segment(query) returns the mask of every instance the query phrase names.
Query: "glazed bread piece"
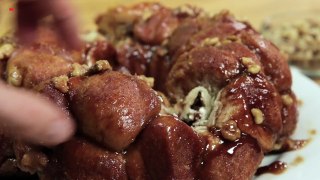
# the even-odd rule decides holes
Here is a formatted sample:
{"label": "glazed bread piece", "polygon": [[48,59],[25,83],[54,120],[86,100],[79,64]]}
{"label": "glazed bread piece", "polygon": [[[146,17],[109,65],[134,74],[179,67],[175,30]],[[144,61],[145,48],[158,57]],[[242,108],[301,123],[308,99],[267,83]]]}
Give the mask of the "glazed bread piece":
{"label": "glazed bread piece", "polygon": [[68,180],[79,179],[90,179],[94,180],[107,179],[113,179],[126,180],[127,178],[125,167],[125,160],[122,154],[110,151],[95,144],[89,142],[85,139],[76,137],[58,147],[57,147],[53,153],[50,157],[50,165],[48,165],[45,171],[40,175],[41,179],[64,179]]}
{"label": "glazed bread piece", "polygon": [[163,82],[164,82],[171,67],[171,58],[166,47],[170,37],[176,28],[187,19],[194,19],[201,16],[205,16],[203,10],[194,6],[186,5],[173,9],[161,5],[157,3],[141,3],[133,6],[121,6],[111,9],[104,14],[100,15],[97,20],[98,30],[101,34],[105,35],[107,41],[115,47],[117,54],[116,63],[110,62],[115,70],[119,69],[122,71],[129,72],[133,74],[143,75],[155,77],[155,84],[154,89],[164,92],[167,90],[166,89]]}
{"label": "glazed bread piece", "polygon": [[[221,70],[218,70],[226,73],[241,74],[241,71],[233,66],[230,67],[230,63],[234,64],[241,60],[242,57],[248,57],[258,64],[262,64],[261,70],[267,75],[279,91],[290,89],[292,81],[289,67],[284,56],[280,52],[272,43],[264,39],[246,22],[237,21],[229,12],[222,12],[212,18],[200,19],[196,24],[187,26],[183,24],[179,26],[170,38],[169,47],[173,45],[171,52],[175,55],[173,60],[174,64],[172,69],[168,76],[167,86],[172,94],[180,94],[175,91],[180,91],[179,89],[174,91],[169,88],[175,84],[175,74],[181,71],[187,74],[193,72],[195,68],[189,68],[191,72],[179,66],[185,61],[191,61],[189,64],[191,64],[195,55],[199,62],[218,64],[215,66],[221,65]],[[201,56],[200,52],[197,57],[193,49],[205,49],[210,47],[220,52],[215,54],[205,55]],[[185,31],[190,32],[188,40],[183,39],[184,34],[180,32],[184,29],[188,29]],[[184,89],[184,95],[198,85],[194,84]],[[221,82],[206,82],[213,86],[221,86]],[[236,76],[230,77],[226,77],[222,76],[222,82],[233,79]],[[175,44],[180,41],[182,43],[179,49]],[[226,57],[222,56],[225,54],[223,50],[227,51]],[[206,51],[210,54],[210,50],[203,50],[202,53]],[[214,76],[213,78],[219,79],[219,76]],[[227,59],[226,63],[221,59]],[[177,78],[177,82],[182,81]],[[208,69],[206,73],[210,73]],[[185,57],[192,57],[189,59]],[[189,23],[187,20],[185,23]]]}
{"label": "glazed bread piece", "polygon": [[241,138],[234,141],[229,141],[222,136],[220,131],[207,133],[197,133],[184,123],[172,116],[161,116],[150,123],[142,133],[141,138],[137,140],[135,145],[131,146],[128,150],[126,157],[127,161],[127,171],[129,179],[220,179],[237,179],[242,180],[251,179],[262,160],[264,156],[261,148],[258,142],[253,138],[246,134],[242,134]]}
{"label": "glazed bread piece", "polygon": [[[222,118],[218,114],[220,113],[225,122],[230,118],[235,120],[242,131],[256,138],[262,147],[264,152],[268,152],[272,150],[278,138],[292,133],[296,123],[297,116],[295,102],[295,97],[290,90],[292,81],[290,71],[285,58],[275,46],[270,42],[264,39],[247,23],[238,21],[231,15],[227,12],[222,12],[212,18],[201,18],[196,24],[186,24],[193,21],[187,21],[176,29],[169,41],[169,45],[172,56],[172,67],[167,77],[166,84],[168,94],[170,98],[176,101],[185,97],[195,88],[200,86],[205,88],[212,97],[216,99],[212,109],[211,115],[208,120],[210,126],[217,126],[218,118]],[[245,99],[256,93],[264,91],[262,96],[256,96],[246,102],[242,105],[236,107],[230,102],[219,99],[227,87],[236,92],[236,89],[250,89],[248,93],[242,94],[241,97]],[[259,102],[259,99],[269,99],[268,103],[256,108],[254,103]],[[264,122],[258,124],[254,120],[257,113],[263,117]],[[190,37],[188,40],[181,35],[182,30],[188,32]],[[236,118],[231,118],[238,113],[243,112],[243,110],[249,111]],[[244,116],[252,119],[245,123],[241,120]],[[217,105],[225,106],[223,112],[216,112],[221,110]],[[243,128],[248,124],[257,124],[253,126],[255,127]],[[289,99],[290,103],[286,106],[283,99]],[[176,41],[184,44],[178,48]],[[235,95],[233,99],[227,96],[232,101],[236,101]],[[239,83],[240,81],[246,81],[250,83]],[[287,110],[291,111],[290,116]],[[234,82],[239,82],[236,84],[232,85]],[[248,80],[239,80],[244,78]],[[260,133],[252,133],[256,131]]]}
{"label": "glazed bread piece", "polygon": [[220,103],[215,103],[217,110],[212,116],[210,120],[215,126],[221,128],[224,124],[231,120],[235,121],[241,132],[245,133],[253,137],[257,140],[264,151],[265,152],[271,151],[283,128],[281,116],[281,110],[282,106],[280,96],[273,85],[269,82],[265,76],[261,75],[244,75],[231,82],[221,90],[220,94],[216,100]]}
{"label": "glazed bread piece", "polygon": [[72,112],[79,122],[80,129],[88,136],[107,147],[117,151],[122,151],[132,143],[143,128],[152,120],[157,116],[160,111],[160,101],[155,92],[143,81],[134,76],[122,74],[118,72],[108,71],[102,74],[98,74],[90,77],[76,78],[70,80],[70,103]]}
{"label": "glazed bread piece", "polygon": [[259,145],[256,140],[247,135],[242,135],[241,138],[234,142],[227,142],[217,147],[214,151],[208,152],[206,157],[204,158],[204,162],[199,173],[199,179],[206,179],[210,180],[223,179],[228,179],[247,180],[252,179],[264,156],[260,146]]}
{"label": "glazed bread piece", "polygon": [[140,146],[140,152],[148,174],[151,179],[195,179],[197,176],[197,169],[201,162],[201,154],[203,150],[203,144],[199,136],[189,126],[177,119],[171,116],[161,116],[150,123],[142,133],[141,138],[138,142]]}
{"label": "glazed bread piece", "polygon": [[49,27],[45,26],[43,27],[41,26],[38,30],[38,38],[31,44],[27,46],[22,46],[16,49],[8,61],[7,66],[6,72],[7,82],[12,85],[17,86],[22,86],[26,88],[32,88],[37,85],[43,81],[50,79],[54,77],[67,74],[72,71],[72,63],[83,63],[81,50],[79,51],[72,51],[66,50],[54,31]]}

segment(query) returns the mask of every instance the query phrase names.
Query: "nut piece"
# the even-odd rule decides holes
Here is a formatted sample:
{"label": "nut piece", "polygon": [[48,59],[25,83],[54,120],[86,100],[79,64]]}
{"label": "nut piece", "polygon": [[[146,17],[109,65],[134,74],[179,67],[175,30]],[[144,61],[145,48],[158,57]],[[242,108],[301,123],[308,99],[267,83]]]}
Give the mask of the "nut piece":
{"label": "nut piece", "polygon": [[256,64],[252,64],[254,65],[249,65],[248,68],[248,72],[253,73],[251,74],[256,74],[260,72],[261,68],[262,67]]}
{"label": "nut piece", "polygon": [[218,146],[224,143],[224,142],[221,138],[216,136],[212,134],[207,131],[203,133],[202,132],[201,136],[206,138],[207,143],[206,150],[212,151]]}
{"label": "nut piece", "polygon": [[56,88],[63,93],[67,93],[69,89],[68,84],[69,79],[68,76],[64,75],[61,76],[57,77],[56,77],[52,79],[52,81],[55,87]]}
{"label": "nut piece", "polygon": [[152,77],[147,77],[143,75],[139,75],[135,77],[137,77],[137,78],[147,83],[148,86],[152,88],[154,85],[154,78]]}
{"label": "nut piece", "polygon": [[0,46],[0,60],[1,60],[8,57],[13,53],[14,49],[13,45],[11,44],[4,44]]}
{"label": "nut piece", "polygon": [[227,121],[222,125],[221,132],[223,137],[228,140],[233,141],[234,141],[240,138],[241,136],[241,132],[239,128],[237,127],[237,123],[235,121],[231,120],[228,121]]}
{"label": "nut piece", "polygon": [[7,80],[8,84],[15,86],[21,86],[22,82],[22,75],[19,69],[15,66],[9,66],[7,72]]}
{"label": "nut piece", "polygon": [[223,41],[222,39],[222,44],[226,45],[227,44],[231,43],[232,41],[228,39],[224,39]]}
{"label": "nut piece", "polygon": [[289,106],[293,104],[293,100],[291,96],[287,94],[286,95],[282,95],[281,97],[283,104],[286,104],[284,105]]}
{"label": "nut piece", "polygon": [[241,60],[243,64],[247,66],[254,63],[255,62],[251,59],[253,58],[247,57],[242,57]]}
{"label": "nut piece", "polygon": [[112,68],[108,61],[106,60],[100,60],[96,62],[94,66],[94,70],[99,72],[103,71],[112,70]]}
{"label": "nut piece", "polygon": [[21,161],[19,166],[22,170],[33,174],[34,173],[38,171],[42,171],[46,165],[47,165],[49,160],[48,159],[45,155],[41,153],[31,152],[27,152],[22,156]]}
{"label": "nut piece", "polygon": [[213,46],[215,46],[218,45],[216,46],[220,45],[219,38],[217,37],[213,37],[215,38],[207,38],[203,40],[202,45]]}
{"label": "nut piece", "polygon": [[249,73],[256,74],[260,72],[261,68],[261,66],[255,63],[252,59],[253,58],[247,57],[242,57],[241,60],[243,64],[247,67]]}
{"label": "nut piece", "polygon": [[71,76],[74,77],[81,76],[85,75],[88,71],[88,67],[85,65],[81,65],[77,63],[73,63],[75,64],[72,64],[73,71],[71,72]]}
{"label": "nut piece", "polygon": [[145,9],[142,14],[142,20],[145,21],[150,18],[153,14],[153,12],[149,9]]}
{"label": "nut piece", "polygon": [[240,38],[239,37],[234,35],[231,35],[226,38],[227,39],[234,42],[240,42]]}
{"label": "nut piece", "polygon": [[254,118],[255,123],[258,124],[262,124],[264,120],[264,115],[262,111],[260,109],[256,108],[252,108],[251,111],[252,114]]}

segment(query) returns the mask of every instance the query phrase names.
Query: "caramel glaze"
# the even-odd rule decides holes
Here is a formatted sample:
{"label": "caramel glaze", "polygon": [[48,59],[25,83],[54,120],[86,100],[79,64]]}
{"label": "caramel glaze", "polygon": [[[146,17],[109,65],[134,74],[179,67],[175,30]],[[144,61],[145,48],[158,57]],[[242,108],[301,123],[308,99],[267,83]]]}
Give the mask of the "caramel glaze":
{"label": "caramel glaze", "polygon": [[[231,104],[235,107],[238,107],[238,111],[232,114],[231,119],[236,121],[241,131],[257,139],[259,143],[263,148],[265,152],[271,150],[273,145],[277,137],[278,132],[282,130],[282,125],[281,116],[280,112],[281,106],[280,98],[273,85],[267,81],[267,78],[263,75],[251,75],[242,76],[232,82],[222,91],[221,95],[221,99],[222,103],[227,104]],[[254,118],[250,112],[251,108],[256,108],[260,109],[264,113],[263,117],[264,121],[260,124],[256,124],[254,121]]]}
{"label": "caramel glaze", "polygon": [[218,154],[228,154],[232,156],[237,150],[239,148],[243,145],[246,144],[252,144],[253,149],[258,153],[261,152],[261,148],[255,139],[248,135],[244,133],[242,133],[240,139],[234,140],[236,141],[231,141],[225,140],[221,134],[221,129],[219,129],[215,127],[211,127],[209,130],[212,134],[220,139],[220,144],[224,146],[220,146],[214,151],[213,156],[215,156]]}
{"label": "caramel glaze", "polygon": [[[255,139],[248,135],[242,133],[241,137],[235,141],[229,141],[222,139],[215,148],[206,148],[203,157],[204,160],[201,164],[199,168],[199,179],[247,179],[253,177],[255,171],[261,162],[263,158],[263,153],[261,148]],[[213,136],[219,137],[220,140],[221,135],[220,130],[214,128],[210,129]]]}
{"label": "caramel glaze", "polygon": [[287,168],[287,164],[284,162],[280,161],[276,161],[274,162],[269,165],[258,168],[255,175],[259,176],[260,175],[265,173],[280,174],[286,170]]}

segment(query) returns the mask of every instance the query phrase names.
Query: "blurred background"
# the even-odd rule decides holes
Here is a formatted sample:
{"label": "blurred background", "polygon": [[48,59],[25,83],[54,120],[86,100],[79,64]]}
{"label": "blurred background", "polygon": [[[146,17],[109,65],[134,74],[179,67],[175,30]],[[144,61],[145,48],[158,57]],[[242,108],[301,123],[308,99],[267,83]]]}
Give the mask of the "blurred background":
{"label": "blurred background", "polygon": [[[308,12],[320,10],[320,0],[242,0],[240,1],[232,0],[164,0],[156,1],[172,7],[188,3],[204,8],[206,11],[214,13],[218,12],[223,9],[228,9],[239,18],[250,21],[257,29],[265,18],[280,14],[292,13],[292,20],[299,18],[302,15],[294,12]],[[78,12],[80,22],[83,30],[94,29],[94,20],[97,14],[104,12],[109,8],[118,5],[125,5],[140,2],[148,2],[148,0],[143,1],[139,0],[71,0]],[[0,0],[0,32],[2,33],[13,27],[12,26],[12,19],[15,12],[8,9],[14,7],[14,0]]]}
{"label": "blurred background", "polygon": [[[156,1],[168,6],[175,7],[184,4],[190,4],[198,6],[213,14],[225,9],[230,10],[238,19],[248,21],[257,29],[262,32],[265,37],[273,41],[284,53],[288,55],[291,64],[298,66],[307,75],[320,82],[320,18],[320,0],[243,0],[239,1],[233,0],[164,0]],[[78,17],[81,29],[83,32],[95,29],[94,21],[98,14],[105,12],[108,9],[120,5],[128,5],[140,2],[142,0],[70,0],[73,4],[78,13]],[[15,12],[14,5],[15,0],[0,0],[0,35],[5,33],[14,29],[14,16]],[[142,2],[151,2],[146,0]]]}

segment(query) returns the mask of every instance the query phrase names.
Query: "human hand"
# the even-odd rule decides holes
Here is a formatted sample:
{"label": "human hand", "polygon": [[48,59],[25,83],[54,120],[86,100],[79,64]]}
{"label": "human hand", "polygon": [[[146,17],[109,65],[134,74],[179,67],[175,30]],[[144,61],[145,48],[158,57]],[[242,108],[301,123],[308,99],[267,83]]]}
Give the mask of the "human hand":
{"label": "human hand", "polygon": [[[32,143],[50,146],[56,145],[65,141],[74,133],[75,127],[74,122],[64,113],[52,103],[41,97],[25,90],[9,87],[0,81],[0,128],[4,130],[4,133],[8,134],[13,137]],[[72,8],[67,0],[17,0],[17,35],[20,43],[27,45],[33,42],[36,37],[36,32],[39,20],[49,15],[52,15],[59,35],[66,43],[71,48],[78,48],[80,44],[77,34],[77,27]]]}
{"label": "human hand", "polygon": [[39,95],[27,91],[22,89],[18,89],[7,85],[0,81],[0,128],[2,128],[5,134],[7,134],[12,137],[20,139],[31,143],[48,146],[53,146],[63,142],[73,135],[75,128],[74,122],[55,105]]}
{"label": "human hand", "polygon": [[78,29],[76,21],[73,10],[68,0],[18,0],[17,5],[17,36],[21,44],[28,44],[32,42],[36,37],[36,31],[38,24],[39,20],[49,15],[52,15],[54,20],[55,26],[61,39],[65,41],[69,48],[76,49],[80,47],[80,41],[78,37]]}

